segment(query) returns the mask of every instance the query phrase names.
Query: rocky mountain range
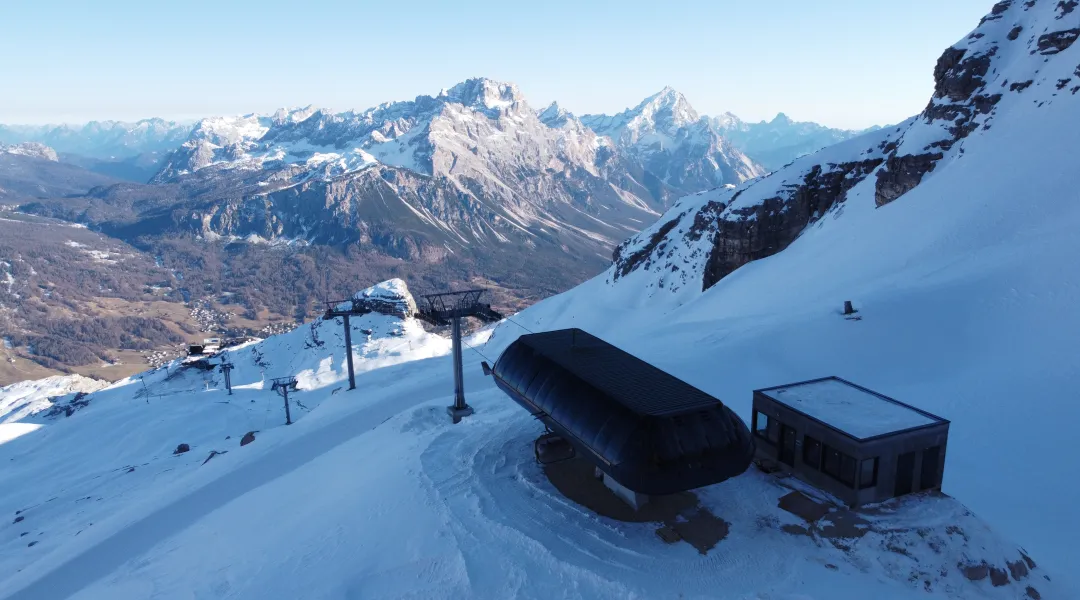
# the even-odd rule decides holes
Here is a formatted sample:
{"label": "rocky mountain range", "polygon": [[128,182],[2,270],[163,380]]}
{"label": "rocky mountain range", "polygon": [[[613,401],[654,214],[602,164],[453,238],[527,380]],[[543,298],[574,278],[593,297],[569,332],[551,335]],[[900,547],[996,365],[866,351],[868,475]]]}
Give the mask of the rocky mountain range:
{"label": "rocky mountain range", "polygon": [[[683,95],[669,88],[616,115],[576,116],[555,104],[534,109],[515,85],[477,78],[411,101],[386,103],[367,110],[339,112],[312,107],[277,110],[276,114],[205,118],[189,128],[160,120],[40,129],[32,135],[58,145],[50,157],[40,141],[0,155],[0,200],[17,211],[46,218],[35,225],[45,229],[52,221],[82,225],[143,257],[123,259],[131,269],[120,286],[92,255],[76,253],[60,262],[86,262],[83,272],[99,275],[101,295],[121,296],[127,312],[135,302],[202,302],[221,314],[243,315],[249,328],[318,315],[317,300],[377,280],[401,276],[421,292],[463,286],[491,288],[496,303],[514,309],[570,287],[607,267],[614,246],[651,223],[680,196],[740,184],[767,171],[729,142],[713,120],[698,114]],[[72,285],[55,290],[38,280],[28,256],[13,240],[2,257],[25,284],[13,305],[37,312],[12,320],[15,328],[37,322],[42,310],[71,310],[90,301]],[[66,228],[48,235],[50,257],[65,253]],[[62,356],[102,356],[103,348],[63,351]],[[199,325],[178,318],[178,336]],[[53,355],[49,367],[65,364]]]}
{"label": "rocky mountain range", "polygon": [[110,121],[94,121],[80,125],[20,125],[0,124],[0,144],[15,144],[30,142],[46,145],[52,149],[60,160],[98,173],[121,179],[144,182],[160,168],[159,162],[162,157],[176,149],[190,134],[193,125],[155,118],[132,122]]}
{"label": "rocky mountain range", "polygon": [[861,130],[851,130],[831,128],[816,123],[795,121],[781,112],[771,120],[754,123],[745,122],[730,112],[711,119],[713,127],[732,145],[770,171],[776,170],[800,157],[845,140],[881,128],[877,126]]}

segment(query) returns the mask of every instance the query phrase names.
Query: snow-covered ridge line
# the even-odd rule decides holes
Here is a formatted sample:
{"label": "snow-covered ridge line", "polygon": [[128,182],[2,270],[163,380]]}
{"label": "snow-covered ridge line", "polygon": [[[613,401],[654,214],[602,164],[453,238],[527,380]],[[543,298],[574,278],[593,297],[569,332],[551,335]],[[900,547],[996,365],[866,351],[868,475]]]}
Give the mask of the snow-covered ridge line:
{"label": "snow-covered ridge line", "polygon": [[27,156],[55,162],[59,160],[56,151],[49,147],[43,144],[35,142],[24,142],[12,145],[7,145],[0,143],[0,153]]}
{"label": "snow-covered ridge line", "polygon": [[744,264],[781,252],[809,227],[830,215],[837,216],[850,205],[869,202],[871,207],[883,207],[903,197],[931,177],[947,177],[942,170],[962,169],[967,145],[993,142],[998,121],[1020,122],[1028,111],[1063,103],[1074,105],[1080,88],[1080,68],[1070,32],[1080,29],[1080,12],[1045,3],[1000,1],[974,31],[942,54],[935,68],[935,92],[924,112],[896,126],[871,132],[802,158],[764,178],[741,184],[738,189],[721,189],[682,198],[653,226],[618,247],[609,279],[613,282],[635,271],[652,272],[655,288],[673,292],[706,290]]}

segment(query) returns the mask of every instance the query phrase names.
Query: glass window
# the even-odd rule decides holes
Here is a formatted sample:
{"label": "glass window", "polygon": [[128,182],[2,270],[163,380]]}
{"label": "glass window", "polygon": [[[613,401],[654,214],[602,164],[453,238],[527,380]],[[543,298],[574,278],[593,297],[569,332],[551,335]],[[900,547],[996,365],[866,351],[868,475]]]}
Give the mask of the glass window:
{"label": "glass window", "polygon": [[861,463],[860,469],[859,484],[860,489],[872,488],[877,486],[878,458],[876,457],[871,459],[864,459]]}
{"label": "glass window", "polygon": [[823,446],[823,455],[822,470],[826,473],[843,483],[854,488],[857,461],[852,457],[828,446]]}
{"label": "glass window", "polygon": [[804,436],[803,459],[804,463],[816,469],[821,469],[821,464],[822,446],[819,441],[809,436]]}
{"label": "glass window", "polygon": [[771,418],[764,414],[755,411],[754,416],[754,429],[755,435],[766,440],[774,444],[778,443],[779,439],[779,432],[780,424],[775,418]]}
{"label": "glass window", "polygon": [[754,411],[754,430],[756,435],[760,437],[766,437],[766,433],[769,419],[766,415]]}

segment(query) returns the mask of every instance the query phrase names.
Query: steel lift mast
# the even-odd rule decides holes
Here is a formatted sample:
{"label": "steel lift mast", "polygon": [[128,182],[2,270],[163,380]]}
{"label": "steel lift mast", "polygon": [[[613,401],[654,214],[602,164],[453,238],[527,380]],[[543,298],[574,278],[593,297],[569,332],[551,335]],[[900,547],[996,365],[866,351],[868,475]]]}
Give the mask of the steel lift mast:
{"label": "steel lift mast", "polygon": [[461,319],[465,317],[474,317],[486,322],[494,322],[502,319],[503,315],[492,309],[490,305],[479,301],[485,290],[480,289],[424,295],[420,297],[424,305],[419,308],[416,317],[436,326],[452,325],[452,346],[454,381],[454,404],[446,408],[454,423],[458,423],[464,417],[473,414],[474,410],[466,403],[464,393],[461,343]]}
{"label": "steel lift mast", "polygon": [[[324,319],[329,320],[339,317],[343,317],[344,325],[344,337],[349,380],[349,390],[356,389],[352,353],[350,316],[361,316],[373,312],[359,300],[354,298],[348,300],[330,301],[326,302],[327,309],[324,315]],[[344,310],[337,308],[342,304],[351,303],[349,307]]]}
{"label": "steel lift mast", "polygon": [[272,379],[272,383],[271,390],[276,392],[283,397],[286,419],[286,425],[292,425],[288,394],[292,391],[296,391],[298,383],[295,376],[287,376]]}

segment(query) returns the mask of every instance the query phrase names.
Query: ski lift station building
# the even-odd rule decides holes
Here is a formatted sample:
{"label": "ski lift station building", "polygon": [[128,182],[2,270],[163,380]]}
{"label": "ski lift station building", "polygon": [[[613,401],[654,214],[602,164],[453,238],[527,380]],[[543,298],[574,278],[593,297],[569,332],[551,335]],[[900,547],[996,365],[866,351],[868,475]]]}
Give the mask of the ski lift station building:
{"label": "ski lift station building", "polygon": [[853,507],[923,490],[940,490],[950,421],[836,377],[828,377],[753,391],[753,425],[757,457],[776,464],[779,468],[833,495]]}
{"label": "ski lift station building", "polygon": [[717,483],[745,472],[754,459],[754,440],[747,426],[735,413],[717,399],[650,364],[580,329],[566,329],[519,336],[501,355],[490,371],[497,386],[574,447],[577,454],[599,468],[608,487],[636,507],[650,495],[670,494]]}

